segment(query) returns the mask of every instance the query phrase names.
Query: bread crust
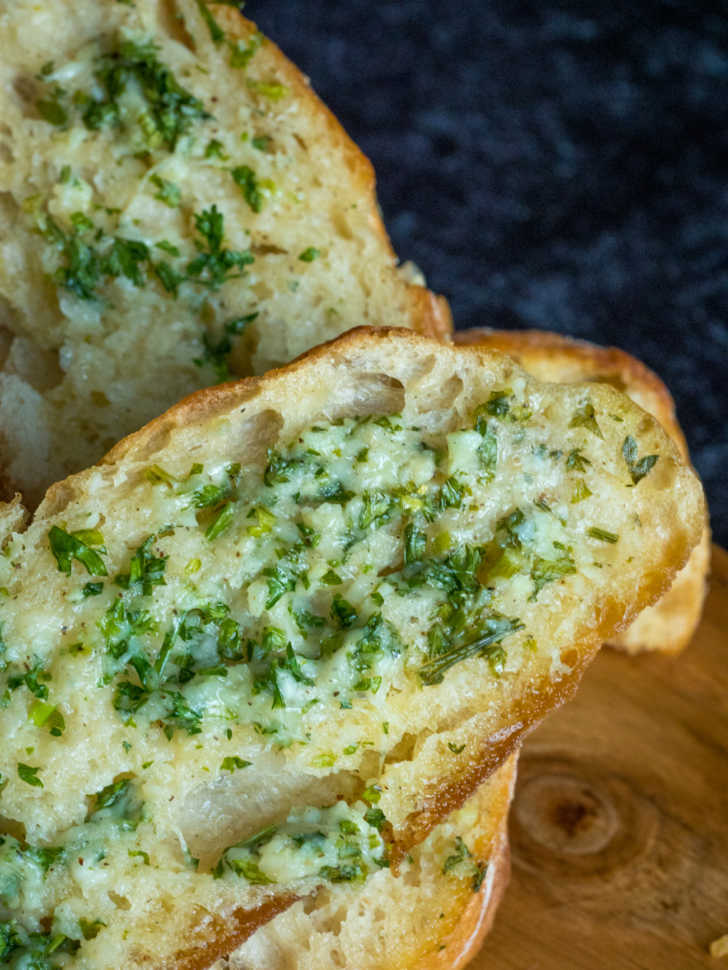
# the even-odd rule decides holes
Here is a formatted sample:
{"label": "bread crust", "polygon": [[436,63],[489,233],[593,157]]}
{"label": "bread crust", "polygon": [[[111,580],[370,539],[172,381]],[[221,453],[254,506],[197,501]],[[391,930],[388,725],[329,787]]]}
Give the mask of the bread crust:
{"label": "bread crust", "polygon": [[189,936],[198,935],[199,939],[195,942],[187,944],[158,970],[206,970],[222,957],[226,956],[262,926],[286,911],[299,897],[288,894],[279,894],[253,910],[237,909],[224,920],[215,918],[210,926],[209,919],[205,921],[197,935],[193,930]]}
{"label": "bread crust", "polygon": [[[406,330],[358,328],[269,375],[211,388],[191,396],[113,448],[100,465],[51,487],[29,530],[42,531],[51,516],[59,515],[74,503],[87,500],[89,488],[116,488],[138,480],[150,463],[173,461],[170,451],[187,462],[195,443],[213,446],[218,460],[231,449],[239,456],[244,427],[253,423],[244,440],[264,450],[250,462],[264,461],[268,438],[257,433],[256,415],[274,424],[273,443],[281,436],[294,436],[317,420],[362,414],[393,414],[408,407],[419,417],[432,413],[450,429],[472,413],[489,389],[515,383],[561,407],[566,424],[583,397],[584,387],[553,389],[531,380],[508,359],[478,347],[450,348]],[[593,384],[588,394],[603,413],[620,410],[620,429],[605,427],[610,456],[620,451],[623,436],[629,429],[640,435],[640,451],[661,453],[659,472],[638,493],[630,486],[619,493],[621,501],[644,516],[646,528],[661,515],[661,542],[651,545],[645,561],[620,574],[620,587],[590,590],[588,622],[569,632],[569,649],[557,659],[562,668],[554,677],[550,652],[548,665],[516,670],[507,690],[488,680],[493,689],[491,710],[457,711],[457,724],[432,719],[432,707],[438,696],[434,689],[417,715],[428,719],[419,750],[411,760],[391,761],[381,773],[382,807],[394,828],[390,859],[394,865],[467,798],[512,753],[523,737],[548,711],[571,696],[582,672],[602,642],[629,623],[642,606],[660,597],[686,559],[702,527],[704,508],[700,489],[691,473],[681,465],[677,451],[655,422],[611,388]],[[454,377],[459,404],[455,412],[443,398],[441,411],[433,389],[452,384]],[[454,760],[446,742],[450,728],[465,732],[466,750]],[[467,678],[466,668],[459,667],[447,698],[447,712],[454,710],[452,691],[458,677]],[[268,900],[287,895],[282,889],[268,893]],[[414,728],[415,704],[407,716]],[[563,430],[564,418],[554,419],[556,428]],[[679,503],[682,516],[673,514]]]}
{"label": "bread crust", "polygon": [[[325,120],[332,150],[345,159],[352,177],[358,181],[361,194],[368,202],[370,224],[379,236],[382,246],[387,248],[393,267],[398,261],[380,214],[376,198],[376,176],[372,163],[347,133],[336,116],[312,89],[309,78],[269,39],[266,48],[276,63],[276,71],[310,112],[319,114]],[[453,329],[451,314],[447,300],[416,283],[407,283],[413,329],[427,336],[445,340]],[[210,3],[210,9],[217,21],[232,39],[245,40],[258,29],[256,24],[246,18],[236,9],[228,5]]]}
{"label": "bread crust", "polygon": [[[482,346],[509,354],[527,370],[541,379],[562,382],[602,380],[622,390],[656,418],[675,442],[685,460],[689,461],[687,442],[677,419],[673,398],[660,377],[639,360],[621,349],[601,346],[585,341],[539,330],[503,331],[486,328],[457,331],[453,338],[457,345]],[[710,525],[706,514],[705,528],[687,563],[658,602],[642,611],[626,629],[608,644],[634,654],[652,649],[675,655],[688,645],[699,623],[706,594],[710,555]]]}
{"label": "bread crust", "polygon": [[440,944],[437,951],[425,956],[411,966],[411,970],[458,970],[470,962],[481,948],[486,937],[493,925],[498,908],[510,880],[511,868],[510,849],[507,832],[507,812],[502,819],[502,830],[490,856],[486,861],[488,868],[486,881],[480,891],[472,896],[466,905],[456,927]]}

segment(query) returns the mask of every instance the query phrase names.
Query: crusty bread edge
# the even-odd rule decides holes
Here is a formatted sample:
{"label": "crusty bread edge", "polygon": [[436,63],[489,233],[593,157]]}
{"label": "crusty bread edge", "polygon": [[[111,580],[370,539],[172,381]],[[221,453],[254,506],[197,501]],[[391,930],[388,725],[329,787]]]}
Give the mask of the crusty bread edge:
{"label": "crusty bread edge", "polygon": [[[475,328],[454,332],[453,339],[455,344],[461,346],[478,346],[499,351],[514,356],[518,362],[522,357],[527,360],[529,352],[547,352],[549,356],[569,361],[577,360],[586,377],[614,373],[620,376],[626,385],[632,384],[644,386],[660,400],[660,416],[655,415],[677,445],[683,457],[688,461],[688,450],[684,435],[676,419],[674,401],[667,387],[657,374],[641,361],[620,348],[594,344],[584,340],[546,331],[534,330],[512,330],[504,331],[488,328]],[[523,363],[524,369],[528,370],[528,365]]]}
{"label": "crusty bread edge", "polygon": [[[180,950],[162,967],[158,966],[154,970],[206,970],[217,960],[228,955],[259,928],[284,911],[299,898],[291,894],[281,894],[272,897],[254,910],[236,909],[228,916],[225,922],[217,916],[205,918],[188,934],[193,938],[184,949]],[[193,941],[196,935],[199,941]]]}
{"label": "crusty bread edge", "polygon": [[515,787],[518,753],[515,753],[508,764],[509,770],[505,801],[497,806],[498,822],[485,858],[480,846],[476,851],[480,861],[487,863],[488,869],[481,889],[470,898],[460,916],[458,923],[441,942],[437,951],[423,956],[410,966],[398,970],[460,970],[475,956],[493,925],[497,909],[509,882],[511,869],[508,833],[508,811]]}
{"label": "crusty bread edge", "polygon": [[[457,346],[479,346],[512,355],[527,371],[530,354],[547,354],[550,358],[569,363],[577,362],[585,376],[617,375],[625,385],[628,394],[631,386],[643,388],[657,400],[658,408],[653,414],[675,442],[685,460],[690,461],[687,443],[676,416],[674,401],[667,387],[657,374],[635,357],[619,348],[602,346],[551,332],[536,330],[518,330],[506,331],[487,328],[476,328],[457,332],[452,337]],[[631,625],[619,635],[609,639],[608,645],[632,654],[656,650],[669,654],[677,654],[688,645],[699,623],[708,587],[707,580],[710,564],[711,536],[709,520],[706,512],[705,527],[699,543],[693,550],[685,566],[659,601],[639,614]],[[669,631],[658,642],[654,629],[655,624],[665,627],[669,622]],[[659,612],[664,612],[669,620],[659,622]],[[679,615],[679,622],[674,622],[674,615]]]}
{"label": "crusty bread edge", "polygon": [[[318,114],[326,124],[332,151],[344,159],[353,178],[358,180],[362,195],[369,199],[369,208],[372,213],[380,212],[376,196],[376,176],[372,163],[347,133],[335,115],[313,90],[307,77],[281,50],[273,41],[266,37],[266,48],[276,59],[278,72],[299,101],[307,105],[312,114]],[[407,282],[406,287],[412,303],[412,315],[419,332],[437,339],[448,339],[453,329],[451,313],[446,299],[417,284]],[[234,39],[245,39],[258,28],[255,23],[242,16],[239,11],[228,5],[210,3],[210,9],[219,25]],[[393,270],[397,263],[397,258],[382,219],[371,217],[370,226],[377,234],[390,255]]]}

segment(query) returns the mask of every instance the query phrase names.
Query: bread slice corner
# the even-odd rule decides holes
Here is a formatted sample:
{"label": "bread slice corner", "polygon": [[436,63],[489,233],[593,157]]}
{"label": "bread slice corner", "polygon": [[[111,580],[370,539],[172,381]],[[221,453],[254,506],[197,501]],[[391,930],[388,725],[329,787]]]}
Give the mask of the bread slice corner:
{"label": "bread slice corner", "polygon": [[[537,382],[506,356],[477,347],[448,347],[406,330],[354,330],[275,372],[198,392],[116,446],[102,462],[52,487],[24,531],[18,504],[9,509],[0,568],[3,657],[10,703],[0,713],[3,811],[20,826],[30,848],[58,846],[60,855],[22,855],[30,879],[40,858],[49,861],[42,897],[16,911],[28,923],[70,910],[105,924],[93,939],[76,940],[82,958],[101,968],[154,966],[193,968],[229,953],[277,913],[326,886],[387,865],[402,873],[409,854],[514,752],[527,731],[572,692],[597,649],[663,593],[699,538],[705,517],[701,486],[659,424],[624,395],[605,384],[555,385]],[[114,828],[92,907],[78,890],[76,840],[90,840],[102,824]]]}
{"label": "bread slice corner", "polygon": [[[656,418],[675,442],[685,460],[689,461],[687,442],[677,419],[673,400],[668,389],[659,376],[634,357],[617,348],[605,347],[544,331],[502,331],[484,328],[456,332],[454,339],[457,345],[475,344],[507,353],[538,379],[558,382],[605,381],[625,393]],[[710,557],[710,526],[707,514],[704,530],[687,563],[675,578],[671,587],[658,602],[642,611],[627,629],[613,639],[611,645],[632,653],[655,650],[671,654],[678,653],[688,645],[699,623],[706,594]]]}

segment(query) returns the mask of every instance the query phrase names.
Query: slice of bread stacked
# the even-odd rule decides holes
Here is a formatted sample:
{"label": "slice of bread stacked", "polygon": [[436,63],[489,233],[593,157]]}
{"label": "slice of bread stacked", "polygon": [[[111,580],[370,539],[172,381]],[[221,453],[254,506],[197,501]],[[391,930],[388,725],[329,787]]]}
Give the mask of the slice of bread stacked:
{"label": "slice of bread stacked", "polygon": [[[117,446],[101,464],[51,487],[29,526],[19,500],[4,507],[0,655],[2,750],[0,764],[0,957],[13,969],[41,959],[44,967],[303,968],[450,970],[466,962],[489,925],[508,873],[506,819],[520,738],[546,711],[569,695],[593,652],[665,589],[695,540],[703,514],[700,488],[655,423],[609,388],[545,389],[499,355],[449,349],[400,331],[361,331],[314,352],[281,373],[196,394]],[[51,483],[83,467],[190,391],[270,368],[360,323],[403,327],[442,339],[450,329],[448,306],[397,265],[376,207],[372,169],[292,64],[231,7],[190,0],[39,5],[0,3],[4,55],[0,70],[0,461],[3,488],[33,508]]]}
{"label": "slice of bread stacked", "polygon": [[[449,348],[406,331],[356,330],[277,373],[197,393],[116,446],[103,463],[52,487],[27,528],[18,529],[18,504],[7,507],[1,607],[8,704],[0,713],[4,813],[23,827],[26,846],[11,845],[20,873],[16,905],[31,924],[56,914],[55,928],[77,947],[77,960],[95,967],[192,966],[228,952],[262,922],[329,883],[356,880],[385,865],[394,868],[484,781],[549,709],[569,697],[597,647],[663,593],[699,538],[705,515],[700,485],[660,426],[622,394],[605,384],[561,386],[537,383],[507,358],[474,348]],[[102,926],[92,939],[78,938],[85,925]],[[47,868],[39,887],[38,852]]]}
{"label": "slice of bread stacked", "polygon": [[[558,382],[600,381],[608,383],[627,394],[643,408],[656,417],[675,442],[684,460],[689,461],[687,443],[676,418],[674,404],[668,389],[656,374],[632,356],[616,348],[608,348],[542,331],[504,331],[476,329],[456,333],[455,342],[465,345],[473,344],[507,353],[540,380]],[[710,556],[710,530],[707,518],[702,536],[685,566],[676,577],[670,589],[655,605],[644,610],[630,626],[614,640],[613,644],[631,653],[653,650],[674,654],[685,648],[690,641],[699,623],[707,587],[706,582]]]}
{"label": "slice of bread stacked", "polygon": [[215,965],[214,970],[230,967],[236,970],[289,970],[324,970],[343,967],[373,970],[459,970],[475,955],[491,925],[508,877],[509,862],[506,829],[507,810],[515,777],[516,760],[514,755],[458,811],[451,814],[421,845],[413,848],[396,876],[389,870],[378,871],[362,886],[329,886],[320,892],[315,905],[302,899],[259,929],[226,960]]}
{"label": "slice of bread stacked", "polygon": [[450,327],[447,305],[400,273],[377,209],[372,168],[290,62],[231,6],[204,6],[194,0],[82,3],[59,0],[46,8],[25,0],[0,5],[0,295],[0,422],[3,438],[2,467],[10,495],[15,487],[33,502],[52,482],[96,460],[123,435],[135,430],[189,392],[232,376],[263,372],[356,325],[384,323],[438,335]]}

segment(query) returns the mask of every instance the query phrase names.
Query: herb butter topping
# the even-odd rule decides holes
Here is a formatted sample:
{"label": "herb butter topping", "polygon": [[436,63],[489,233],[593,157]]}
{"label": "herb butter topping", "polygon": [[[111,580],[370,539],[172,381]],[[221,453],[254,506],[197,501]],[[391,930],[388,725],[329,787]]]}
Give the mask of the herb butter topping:
{"label": "herb butter topping", "polygon": [[82,8],[65,0],[51,8],[18,0],[0,8],[0,30],[4,40],[0,79],[0,301],[7,305],[0,398],[6,475],[26,495],[40,496],[49,484],[96,461],[121,436],[134,431],[187,394],[231,377],[263,372],[360,323],[380,324],[385,319],[424,331],[432,325],[420,291],[397,270],[379,219],[364,157],[360,156],[290,63],[237,10],[209,9],[204,0],[101,2]]}
{"label": "herb butter topping", "polygon": [[[51,913],[60,955],[103,926],[105,913],[65,901],[73,880],[115,880],[142,867],[171,870],[181,878],[264,886],[312,876],[337,881],[361,878],[387,862],[387,822],[377,786],[350,788],[346,799],[301,807],[199,857],[159,842],[170,808],[161,798],[175,760],[188,751],[190,780],[208,775],[244,791],[271,753],[295,751],[314,776],[370,764],[374,778],[401,692],[427,693],[464,665],[496,681],[536,649],[539,630],[529,618],[548,591],[609,567],[620,536],[583,516],[599,487],[588,439],[601,433],[590,401],[578,406],[562,447],[544,444],[531,410],[509,386],[491,392],[464,427],[444,434],[426,431],[394,414],[317,423],[271,449],[260,464],[192,463],[183,474],[152,463],[138,469],[135,488],[148,530],[131,543],[117,526],[89,515],[86,525],[57,520],[45,532],[43,549],[60,598],[46,617],[18,612],[22,543],[9,543],[3,565],[0,724],[13,725],[14,740],[4,753],[1,803],[11,815],[31,792],[54,791],[68,771],[64,758],[94,757],[84,725],[92,714],[101,747],[115,746],[111,778],[95,789],[59,802],[54,820],[27,807],[25,839],[4,836],[0,893],[4,907],[23,918],[6,924],[8,952],[26,954],[55,945],[38,934]],[[629,437],[624,441],[622,487],[632,489],[652,470],[658,456],[635,457],[639,446]],[[466,858],[461,846],[448,862],[452,868]]]}

